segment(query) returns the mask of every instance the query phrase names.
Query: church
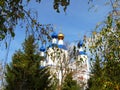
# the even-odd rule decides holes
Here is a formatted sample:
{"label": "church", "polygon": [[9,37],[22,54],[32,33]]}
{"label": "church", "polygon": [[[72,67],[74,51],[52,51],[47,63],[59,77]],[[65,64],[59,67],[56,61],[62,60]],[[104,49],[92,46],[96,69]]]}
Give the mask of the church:
{"label": "church", "polygon": [[77,81],[78,84],[82,86],[83,84],[85,89],[87,86],[87,82],[89,78],[89,74],[90,70],[89,64],[88,57],[86,53],[83,49],[83,43],[82,41],[78,41],[77,48],[76,53],[77,51],[76,57],[77,57],[76,59],[70,58],[70,55],[68,49],[64,43],[64,34],[62,33],[57,34],[56,32],[53,32],[51,36],[52,39],[51,44],[51,46],[50,44],[47,50],[46,49],[46,48],[42,46],[40,49],[40,56],[46,57],[45,60],[41,61],[40,63],[42,66],[43,67],[49,66],[50,68],[51,74],[56,76],[56,77],[59,81],[59,85],[61,85],[64,81],[65,76],[68,71],[69,71],[70,69],[73,74],[73,79]]}

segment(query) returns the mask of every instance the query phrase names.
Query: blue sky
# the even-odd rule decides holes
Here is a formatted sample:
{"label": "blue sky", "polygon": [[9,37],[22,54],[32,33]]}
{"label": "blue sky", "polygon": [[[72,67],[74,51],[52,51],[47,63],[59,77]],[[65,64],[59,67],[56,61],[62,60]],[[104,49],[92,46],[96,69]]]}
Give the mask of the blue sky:
{"label": "blue sky", "polygon": [[[41,0],[43,1],[39,4],[36,4],[38,3],[32,1],[28,7],[32,9],[33,10],[38,11],[38,21],[42,23],[43,24],[51,24],[55,25],[56,28],[55,29],[58,34],[61,30],[63,34],[64,32],[65,37],[65,41],[73,42],[73,41],[77,40],[82,39],[84,35],[90,36],[91,32],[92,31],[93,31],[97,23],[103,21],[107,15],[108,13],[111,9],[111,7],[105,6],[103,4],[105,0],[96,0],[95,5],[96,9],[94,8],[89,11],[88,10],[90,6],[89,4],[88,6],[87,0],[71,0],[71,2],[70,7],[69,5],[65,14],[62,9],[61,7],[61,13],[57,13],[53,8],[52,3],[54,2],[49,2],[49,0]],[[7,60],[8,62],[11,61],[11,57],[15,51],[15,50],[19,50],[17,49],[21,48],[21,45],[24,40],[25,36],[23,27],[22,30],[18,25],[16,28],[16,35],[14,39],[12,39],[10,48],[9,53],[8,60]],[[1,60],[5,60],[7,50],[2,46],[0,48],[0,52],[2,57],[0,58]]]}

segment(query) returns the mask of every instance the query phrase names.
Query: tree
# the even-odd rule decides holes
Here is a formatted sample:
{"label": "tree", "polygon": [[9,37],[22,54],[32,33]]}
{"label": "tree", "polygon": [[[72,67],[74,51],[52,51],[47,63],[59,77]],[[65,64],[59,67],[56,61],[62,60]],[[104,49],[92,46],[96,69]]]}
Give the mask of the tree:
{"label": "tree", "polygon": [[102,78],[102,70],[103,70],[101,65],[100,62],[101,62],[98,56],[96,56],[96,58],[94,59],[96,59],[94,63],[93,62],[93,66],[91,72],[91,76],[89,80],[88,81],[88,87],[89,89],[87,90],[91,89],[89,90],[96,90],[94,89],[101,90],[102,84],[102,83],[104,80]]}
{"label": "tree", "polygon": [[100,90],[118,90],[120,89],[120,78],[118,73],[120,73],[120,42],[120,24],[119,19],[120,19],[118,14],[119,10],[114,8],[112,9],[115,10],[113,14],[113,11],[109,14],[106,20],[104,22],[106,23],[101,24],[98,28],[98,25],[96,31],[94,31],[91,39],[90,46],[90,52],[91,52],[93,57],[92,58],[93,61],[97,62],[98,58],[100,62],[100,65],[102,72],[97,68],[99,67],[95,67],[93,63],[93,70],[98,69],[97,73],[101,76],[95,77],[96,73],[96,72],[93,73],[93,77],[91,77],[90,82],[89,84],[92,85],[88,88],[91,90],[93,90],[92,87],[98,88],[94,83],[98,84],[100,86]]}
{"label": "tree", "polygon": [[36,49],[37,49],[37,43],[36,45],[35,40],[33,36],[32,35],[28,37],[23,44],[23,50],[18,50],[13,56],[11,64],[7,65],[6,70],[7,68],[6,75],[5,73],[6,77],[6,79],[5,77],[7,83],[5,87],[5,90],[17,90],[15,89],[22,90],[45,90],[49,88],[49,90],[50,90],[51,85],[52,87],[50,75],[49,71],[47,67],[45,68],[40,68],[40,62],[43,58],[40,57],[39,54]]}
{"label": "tree", "polygon": [[0,89],[3,90],[4,86],[3,84],[3,80],[4,78],[3,79],[4,75],[3,72],[4,74],[3,64],[0,60]]}
{"label": "tree", "polygon": [[[51,27],[53,25],[45,24],[47,25],[40,24],[40,22],[35,18],[33,18],[37,15],[34,14],[33,16],[32,10],[30,10],[28,6],[31,1],[32,0],[23,0],[25,1],[21,0],[1,0],[0,3],[0,28],[1,26],[0,31],[0,40],[6,39],[8,35],[9,35],[13,37],[15,36],[15,32],[13,31],[16,29],[14,29],[17,24],[18,26],[19,21],[22,21],[26,23],[22,24],[28,28],[29,26],[32,27],[26,30],[27,31],[31,31],[32,28],[32,33],[35,32],[33,33],[37,32],[37,35],[39,31],[39,33],[38,37],[42,37],[42,34],[47,35],[48,37],[49,33],[48,35],[48,30],[50,30],[50,28],[46,31],[46,28]],[[64,7],[63,8],[65,12],[67,8],[70,4],[71,3],[70,0],[53,0],[53,9],[59,13],[60,11],[60,7]],[[114,10],[115,11],[116,11],[115,7],[119,7],[119,0],[110,0],[106,2],[104,2],[111,5]],[[86,1],[90,4],[91,4],[92,1],[93,3],[96,1],[91,0]],[[43,0],[36,0],[37,3],[39,3]],[[27,8],[29,9],[26,9]]]}
{"label": "tree", "polygon": [[68,72],[65,78],[64,82],[62,86],[62,90],[80,90],[80,86],[78,85],[76,80],[73,80],[73,79],[72,75],[73,77],[72,72]]}
{"label": "tree", "polygon": [[[0,40],[2,40],[6,38],[10,35],[10,36],[14,37],[15,35],[14,29],[17,24],[18,26],[19,21],[27,22],[22,25],[26,26],[27,30],[25,31],[30,31],[30,29],[32,29],[32,33],[35,32],[33,33],[38,32],[35,34],[39,33],[38,36],[39,38],[43,36],[42,34],[49,36],[48,32],[52,29],[49,28],[53,26],[49,24],[44,25],[39,23],[40,22],[36,20],[38,19],[35,19],[36,16],[37,15],[32,13],[32,9],[31,11],[28,6],[31,1],[32,0],[0,0],[0,28],[1,26],[0,31]],[[53,0],[53,9],[57,11],[58,13],[59,11],[59,6],[60,6],[64,7],[64,11],[66,11],[66,9],[70,2],[70,0]],[[39,3],[43,0],[36,0],[37,3]],[[30,27],[29,29],[27,28]],[[25,8],[29,8],[27,9]]]}

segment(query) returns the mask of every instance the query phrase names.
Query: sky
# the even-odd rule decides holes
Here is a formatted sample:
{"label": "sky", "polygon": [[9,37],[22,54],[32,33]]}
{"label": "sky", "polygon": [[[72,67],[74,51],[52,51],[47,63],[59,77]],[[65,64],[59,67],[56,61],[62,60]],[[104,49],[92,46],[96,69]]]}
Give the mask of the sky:
{"label": "sky", "polygon": [[[39,4],[31,0],[32,1],[29,5],[28,7],[32,9],[33,11],[37,11],[38,13],[38,18],[37,18],[40,23],[45,24],[53,24],[55,26],[55,30],[58,34],[61,30],[65,36],[64,40],[69,42],[71,43],[77,40],[83,39],[84,34],[85,35],[90,36],[92,31],[93,31],[97,23],[98,23],[104,20],[111,9],[111,7],[107,6],[106,6],[103,4],[105,0],[96,0],[95,4],[95,8],[94,8],[90,10],[89,11],[90,5],[88,5],[87,0],[71,0],[71,2],[69,6],[68,7],[66,12],[63,12],[63,10],[61,7],[61,11],[62,12],[58,13],[53,9],[53,0],[41,0],[43,1]],[[11,61],[11,58],[15,51],[19,49],[23,45],[21,45],[24,41],[25,36],[24,29],[17,25],[15,29],[16,35],[13,40],[13,37],[10,46],[9,52],[7,60],[7,62]],[[0,58],[2,61],[6,59],[6,55],[7,51],[4,46],[1,45],[0,49],[0,53],[2,57]]]}

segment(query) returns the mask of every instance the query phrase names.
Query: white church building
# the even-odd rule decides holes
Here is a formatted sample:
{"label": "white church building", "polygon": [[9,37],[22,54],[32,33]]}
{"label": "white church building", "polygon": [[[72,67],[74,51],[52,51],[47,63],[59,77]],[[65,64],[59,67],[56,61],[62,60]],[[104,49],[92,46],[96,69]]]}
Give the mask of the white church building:
{"label": "white church building", "polygon": [[49,46],[47,50],[46,49],[46,48],[42,46],[40,49],[40,54],[41,56],[45,56],[46,58],[45,60],[40,62],[42,66],[42,67],[49,66],[50,68],[51,74],[55,75],[59,81],[59,84],[60,86],[63,81],[64,83],[64,79],[66,74],[68,70],[71,70],[73,73],[73,79],[76,80],[77,80],[78,84],[82,85],[80,86],[84,85],[85,89],[87,86],[87,82],[89,78],[90,67],[89,66],[88,56],[87,55],[85,51],[84,53],[83,46],[83,42],[81,41],[78,42],[77,49],[77,57],[76,59],[78,60],[72,60],[72,62],[71,62],[67,48],[64,43],[64,34],[62,33],[56,34],[58,33],[54,32],[53,33],[51,36],[52,40],[52,44]]}

